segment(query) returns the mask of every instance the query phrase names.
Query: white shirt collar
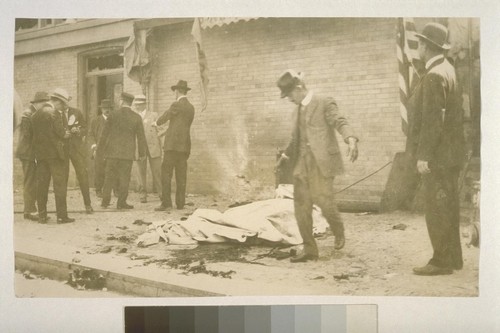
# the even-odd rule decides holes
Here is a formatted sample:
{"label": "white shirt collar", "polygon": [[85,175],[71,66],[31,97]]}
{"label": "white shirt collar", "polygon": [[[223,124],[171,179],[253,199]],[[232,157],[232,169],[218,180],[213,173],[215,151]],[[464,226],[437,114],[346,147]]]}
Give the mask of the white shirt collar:
{"label": "white shirt collar", "polygon": [[105,120],[107,120],[107,116],[103,114],[102,115]]}
{"label": "white shirt collar", "polygon": [[442,58],[444,58],[444,55],[440,54],[438,55],[437,55],[433,57],[426,62],[425,67],[427,69],[436,61]]}
{"label": "white shirt collar", "polygon": [[144,118],[146,114],[147,110],[148,109],[144,109],[144,110],[140,112],[141,117]]}
{"label": "white shirt collar", "polygon": [[187,98],[187,96],[186,95],[182,95],[178,97],[177,100],[178,101],[183,98]]}
{"label": "white shirt collar", "polygon": [[306,106],[311,102],[313,95],[313,91],[311,90],[309,90],[307,94],[304,99],[303,99],[301,103],[303,105],[301,106]]}

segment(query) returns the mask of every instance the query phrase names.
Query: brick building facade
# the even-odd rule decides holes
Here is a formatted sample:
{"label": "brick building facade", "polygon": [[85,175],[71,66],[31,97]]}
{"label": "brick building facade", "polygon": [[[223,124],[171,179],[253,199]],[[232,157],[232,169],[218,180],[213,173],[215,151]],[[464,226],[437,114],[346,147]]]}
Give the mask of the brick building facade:
{"label": "brick building facade", "polygon": [[[203,45],[208,60],[210,84],[208,106],[205,111],[200,112],[199,70],[194,43],[191,35],[192,19],[165,20],[152,28],[149,40],[151,44],[152,78],[147,90],[150,100],[150,108],[162,113],[174,101],[174,95],[169,87],[181,79],[187,80],[192,89],[187,95],[197,110],[191,132],[193,145],[188,167],[188,193],[220,193],[231,196],[238,201],[271,196],[274,188],[275,176],[273,172],[277,147],[285,147],[290,137],[292,104],[285,99],[281,99],[275,83],[279,75],[288,68],[304,71],[307,86],[316,93],[334,97],[359,136],[360,158],[355,164],[345,162],[346,174],[335,180],[336,189],[342,189],[392,161],[396,153],[404,150],[405,138],[401,130],[399,107],[398,72],[395,43],[396,18],[258,18],[202,30]],[[115,47],[123,47],[133,32],[133,20],[107,20],[108,24],[99,26],[99,35],[92,24],[102,23],[103,20],[85,20],[73,23],[74,30],[62,32],[68,36],[47,44],[36,40],[53,36],[50,30],[29,40],[21,33],[16,34],[15,87],[25,102],[38,90],[65,87],[74,98],[73,104],[83,109],[89,120],[95,113],[88,101],[88,80],[82,62],[86,54]],[[389,165],[378,173],[338,195],[342,205],[364,209],[378,208],[383,196],[391,166]],[[129,93],[141,93],[141,86],[123,74],[122,88]],[[74,45],[65,44],[75,34]],[[21,178],[16,170],[15,181],[19,183]],[[78,24],[86,26],[76,30]]]}

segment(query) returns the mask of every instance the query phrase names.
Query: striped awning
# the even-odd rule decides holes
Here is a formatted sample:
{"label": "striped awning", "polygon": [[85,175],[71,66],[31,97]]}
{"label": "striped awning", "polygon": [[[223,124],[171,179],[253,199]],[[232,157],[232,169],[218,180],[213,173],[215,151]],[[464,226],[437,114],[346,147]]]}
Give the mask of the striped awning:
{"label": "striped awning", "polygon": [[248,21],[256,19],[259,19],[259,17],[208,17],[206,18],[199,18],[201,27],[203,29],[212,28],[216,26],[220,27],[224,25],[228,25],[232,23],[235,23],[243,21],[247,22]]}

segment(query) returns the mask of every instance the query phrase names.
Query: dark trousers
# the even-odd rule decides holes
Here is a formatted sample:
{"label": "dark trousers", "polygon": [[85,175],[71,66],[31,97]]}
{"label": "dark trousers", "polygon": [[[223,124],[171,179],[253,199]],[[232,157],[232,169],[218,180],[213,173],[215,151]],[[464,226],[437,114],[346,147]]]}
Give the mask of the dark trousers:
{"label": "dark trousers", "polygon": [[105,168],[105,177],[103,189],[102,205],[106,206],[109,205],[111,198],[111,192],[116,183],[118,182],[118,196],[117,207],[121,206],[125,204],[128,196],[128,191],[133,161],[132,160],[116,159],[106,159]]}
{"label": "dark trousers", "polygon": [[463,264],[462,253],[460,239],[460,211],[458,186],[459,168],[439,168],[431,169],[431,173],[423,175],[423,184],[425,187],[425,217],[428,231],[433,250],[433,256],[429,263],[439,267],[444,267],[461,268]]}
{"label": "dark trousers", "polygon": [[103,157],[104,156],[98,155],[96,154],[94,161],[94,184],[96,192],[102,192],[105,176],[105,161]]}
{"label": "dark trousers", "polygon": [[56,206],[57,218],[63,218],[67,217],[67,205],[66,201],[68,177],[69,173],[69,160],[55,159],[47,159],[45,160],[37,161],[37,199],[39,214],[40,217],[47,217],[47,206],[49,186],[51,178],[52,178]]}
{"label": "dark trousers", "polygon": [[303,239],[304,253],[312,255],[318,256],[318,250],[316,242],[313,235],[313,225],[312,212],[314,203],[320,208],[332,231],[335,236],[344,236],[344,227],[334,198],[333,183],[334,177],[324,177],[321,172],[314,159],[313,155],[310,152],[299,158],[297,167],[301,170],[294,173],[294,210],[300,233]]}
{"label": "dark trousers", "polygon": [[83,198],[85,206],[90,206],[91,202],[89,190],[89,186],[88,173],[85,154],[78,150],[71,150],[70,148],[69,156],[77,177],[79,185]]}
{"label": "dark trousers", "polygon": [[24,180],[23,181],[23,188],[24,210],[24,214],[30,213],[37,212],[36,201],[37,192],[36,169],[36,164],[34,160],[21,160],[22,164]]}
{"label": "dark trousers", "polygon": [[187,176],[187,161],[189,154],[185,152],[169,151],[165,151],[162,166],[162,206],[168,207],[172,207],[171,194],[171,180],[175,169],[176,191],[176,207],[180,209],[184,207],[186,190]]}

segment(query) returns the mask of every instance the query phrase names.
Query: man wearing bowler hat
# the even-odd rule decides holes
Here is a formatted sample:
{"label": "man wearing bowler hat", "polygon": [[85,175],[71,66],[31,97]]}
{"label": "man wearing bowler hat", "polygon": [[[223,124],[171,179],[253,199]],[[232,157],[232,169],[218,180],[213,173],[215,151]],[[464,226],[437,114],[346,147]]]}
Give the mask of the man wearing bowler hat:
{"label": "man wearing bowler hat", "polygon": [[339,132],[348,146],[347,156],[352,163],[358,157],[357,138],[354,133],[346,118],[340,114],[336,103],[332,98],[319,96],[307,89],[303,79],[303,75],[293,70],[287,70],[280,77],[277,84],[281,91],[281,98],[287,97],[289,101],[297,105],[294,111],[294,125],[291,142],[278,161],[278,165],[284,160],[290,160],[293,166],[294,200],[294,210],[300,233],[303,239],[303,252],[292,258],[291,262],[295,263],[318,259],[318,249],[313,234],[312,210],[314,203],[320,207],[335,237],[334,248],[339,249],[343,248],[345,243],[344,227],[335,202],[333,187],[334,177],[343,173],[343,164],[340,150],[335,131]]}
{"label": "man wearing bowler hat", "polygon": [[38,217],[32,214],[37,212],[36,201],[36,168],[35,155],[33,149],[33,135],[32,122],[31,118],[33,114],[44,107],[49,100],[49,96],[47,92],[40,91],[36,93],[28,108],[22,113],[20,125],[18,145],[16,151],[16,157],[20,159],[22,166],[24,179],[23,184],[24,214],[24,218],[30,220],[37,221]]}
{"label": "man wearing bowler hat", "polygon": [[134,207],[126,202],[128,195],[128,191],[132,165],[135,158],[137,144],[138,148],[139,160],[145,160],[147,148],[143,125],[141,117],[131,109],[134,95],[124,92],[121,95],[121,108],[108,116],[100,139],[97,146],[97,150],[96,154],[103,154],[105,161],[105,177],[103,189],[101,208],[107,208],[110,204],[112,186],[118,181],[118,194],[117,209],[131,209]]}
{"label": "man wearing bowler hat", "polygon": [[186,94],[190,89],[186,81],[180,79],[177,84],[171,87],[171,90],[175,92],[176,101],[171,104],[170,108],[163,113],[152,126],[160,126],[169,122],[164,141],[164,156],[162,166],[162,184],[163,188],[161,205],[154,210],[159,211],[163,211],[172,207],[171,194],[171,179],[175,170],[176,188],[176,193],[175,200],[177,209],[183,209],[185,202],[185,197],[187,177],[187,161],[189,157],[191,149],[190,128],[194,118],[194,107],[188,100]]}
{"label": "man wearing bowler hat", "polygon": [[162,188],[161,175],[161,162],[162,150],[160,137],[165,133],[163,130],[155,126],[150,126],[158,119],[158,113],[148,110],[147,105],[146,96],[141,94],[142,95],[136,95],[133,104],[134,109],[141,117],[144,127],[147,146],[147,159],[136,161],[140,177],[140,197],[141,203],[147,203],[147,162],[149,161],[151,171],[154,185],[161,199]]}
{"label": "man wearing bowler hat", "polygon": [[65,122],[67,122],[66,128],[69,132],[69,137],[67,140],[67,147],[70,161],[75,171],[83,198],[85,209],[87,214],[93,213],[93,209],[91,205],[87,165],[86,163],[87,149],[85,139],[87,129],[86,126],[86,121],[81,111],[68,105],[71,99],[67,91],[61,88],[56,88],[50,97],[57,103],[54,104],[56,108],[62,115]]}
{"label": "man wearing bowler hat", "polygon": [[91,151],[94,162],[94,184],[97,197],[102,198],[102,190],[104,182],[105,170],[105,162],[104,158],[102,154],[96,154],[96,148],[103,131],[105,123],[112,110],[112,105],[111,100],[107,99],[103,99],[99,107],[101,112],[97,117],[92,120],[88,137],[88,140],[91,147]]}
{"label": "man wearing bowler hat", "polygon": [[60,112],[56,110],[56,105],[59,103],[57,98],[51,96],[50,101],[39,110],[32,115],[33,141],[33,148],[37,165],[37,200],[39,215],[39,223],[47,223],[48,219],[47,212],[47,206],[49,186],[52,177],[53,188],[55,197],[57,220],[58,224],[74,222],[73,218],[68,217],[66,200],[69,165],[69,156],[67,148],[67,143],[70,133],[67,129],[67,123]]}
{"label": "man wearing bowler hat", "polygon": [[445,58],[444,53],[450,47],[447,43],[447,30],[443,25],[436,23],[429,23],[424,28],[421,34],[417,34],[419,41],[418,51],[420,58],[425,64],[425,72],[416,86],[408,100],[409,131],[406,150],[421,177],[425,192],[425,216],[427,227],[434,254],[426,266],[413,268],[414,273],[418,275],[436,275],[451,274],[454,269],[461,269],[463,265],[459,228],[459,201],[458,178],[465,154],[464,148],[463,113],[461,106],[461,98],[454,68]]}

